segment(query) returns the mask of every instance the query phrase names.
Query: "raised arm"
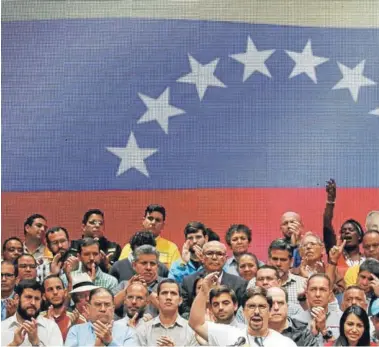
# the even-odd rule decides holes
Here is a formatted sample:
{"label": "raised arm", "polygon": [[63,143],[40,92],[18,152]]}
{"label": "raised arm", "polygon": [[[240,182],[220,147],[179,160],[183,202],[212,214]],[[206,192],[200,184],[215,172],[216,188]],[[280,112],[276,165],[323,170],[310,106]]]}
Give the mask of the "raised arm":
{"label": "raised arm", "polygon": [[335,232],[332,223],[335,203],[336,195],[336,184],[334,180],[335,179],[331,179],[327,182],[326,187],[327,197],[326,204],[323,216],[323,237],[327,254],[328,255],[331,248],[336,245],[337,241]]}
{"label": "raised arm", "polygon": [[210,290],[214,284],[217,284],[218,277],[218,273],[211,273],[205,277],[200,291],[195,298],[192,305],[190,313],[189,322],[190,327],[204,340],[208,341],[208,323],[205,319],[206,311],[206,306]]}

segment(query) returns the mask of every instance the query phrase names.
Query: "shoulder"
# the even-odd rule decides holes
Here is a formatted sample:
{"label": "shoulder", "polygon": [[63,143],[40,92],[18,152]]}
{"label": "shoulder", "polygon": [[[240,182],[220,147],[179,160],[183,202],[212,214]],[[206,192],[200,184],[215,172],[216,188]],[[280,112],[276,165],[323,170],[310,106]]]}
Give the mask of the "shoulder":
{"label": "shoulder", "polygon": [[248,282],[242,278],[238,276],[232,274],[226,273],[228,272],[223,272],[223,278],[226,278],[224,279],[228,281],[226,282],[235,283],[237,285],[247,285]]}
{"label": "shoulder", "polygon": [[297,346],[295,342],[291,339],[288,337],[284,336],[276,331],[270,329],[270,334],[268,338],[269,339],[274,342],[274,340],[282,345],[281,346],[281,347],[290,346]]}
{"label": "shoulder", "polygon": [[162,237],[159,237],[157,240],[157,247],[164,247],[177,249],[177,245],[173,242],[169,240]]}
{"label": "shoulder", "polygon": [[297,282],[305,283],[306,282],[306,278],[305,278],[301,276],[290,273],[290,275],[289,275],[291,280],[293,280]]}

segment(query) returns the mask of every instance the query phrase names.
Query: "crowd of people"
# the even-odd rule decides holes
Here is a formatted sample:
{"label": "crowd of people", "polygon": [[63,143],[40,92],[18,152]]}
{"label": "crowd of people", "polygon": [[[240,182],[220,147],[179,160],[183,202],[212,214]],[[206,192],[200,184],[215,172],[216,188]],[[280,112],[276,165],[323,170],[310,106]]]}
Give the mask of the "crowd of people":
{"label": "crowd of people", "polygon": [[[63,226],[47,227],[47,220],[42,214],[35,214],[27,218],[24,224],[24,241],[14,236],[3,241],[1,271],[1,345],[10,346],[184,346],[190,345],[283,347],[298,346],[379,346],[379,211],[368,211],[364,228],[356,219],[345,220],[336,234],[333,224],[333,213],[336,201],[336,183],[331,179],[327,184],[322,237],[305,229],[300,215],[295,212],[285,212],[279,222],[282,237],[271,242],[268,248],[268,259],[265,264],[251,252],[252,232],[248,225],[232,224],[222,239],[212,230],[199,221],[189,222],[184,229],[185,241],[180,251],[176,244],[160,236],[165,224],[166,212],[164,206],[152,204],[146,207],[141,230],[135,233],[123,248],[105,237],[104,214],[100,209],[91,209],[85,213],[82,222],[82,239],[70,240],[70,234]],[[227,257],[228,247],[233,254]]]}

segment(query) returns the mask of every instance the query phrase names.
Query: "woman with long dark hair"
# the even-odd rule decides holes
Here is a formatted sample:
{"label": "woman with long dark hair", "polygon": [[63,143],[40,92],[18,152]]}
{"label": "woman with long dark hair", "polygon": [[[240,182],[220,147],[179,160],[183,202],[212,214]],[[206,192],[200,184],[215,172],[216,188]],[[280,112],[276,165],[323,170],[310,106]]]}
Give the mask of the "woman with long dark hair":
{"label": "woman with long dark hair", "polygon": [[343,314],[340,320],[340,336],[336,341],[327,343],[325,346],[376,346],[376,344],[370,344],[370,332],[369,319],[367,314],[365,310],[358,306],[354,305],[346,309]]}

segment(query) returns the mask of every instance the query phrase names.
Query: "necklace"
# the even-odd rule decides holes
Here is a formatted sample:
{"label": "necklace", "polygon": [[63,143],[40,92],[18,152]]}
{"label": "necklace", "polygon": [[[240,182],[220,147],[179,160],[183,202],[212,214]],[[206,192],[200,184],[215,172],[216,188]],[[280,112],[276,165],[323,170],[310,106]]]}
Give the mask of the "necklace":
{"label": "necklace", "polygon": [[359,256],[358,260],[353,260],[350,256],[345,250],[343,253],[345,258],[346,264],[350,267],[354,266],[355,265],[361,265],[361,264],[364,260],[364,259],[359,252]]}

